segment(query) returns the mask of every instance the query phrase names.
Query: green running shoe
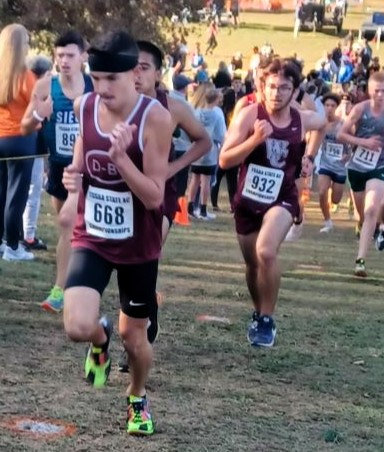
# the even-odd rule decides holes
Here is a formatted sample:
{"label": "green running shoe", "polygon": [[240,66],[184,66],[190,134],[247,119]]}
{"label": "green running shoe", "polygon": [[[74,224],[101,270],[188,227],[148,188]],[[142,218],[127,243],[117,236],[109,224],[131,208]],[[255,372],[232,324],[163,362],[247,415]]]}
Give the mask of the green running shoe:
{"label": "green running shoe", "polygon": [[55,313],[60,313],[63,309],[64,297],[64,293],[62,288],[58,286],[54,286],[51,290],[50,293],[46,299],[41,304],[41,306],[45,311]]}
{"label": "green running shoe", "polygon": [[85,374],[86,380],[96,388],[102,388],[107,382],[111,367],[111,360],[108,351],[109,344],[113,329],[112,323],[103,316],[100,320],[107,336],[107,342],[101,346],[96,346],[90,343],[85,362]]}
{"label": "green running shoe", "polygon": [[127,398],[128,406],[128,413],[127,424],[126,429],[129,434],[136,435],[152,435],[154,432],[154,425],[151,414],[149,408],[149,403],[146,397],[138,397],[131,395]]}

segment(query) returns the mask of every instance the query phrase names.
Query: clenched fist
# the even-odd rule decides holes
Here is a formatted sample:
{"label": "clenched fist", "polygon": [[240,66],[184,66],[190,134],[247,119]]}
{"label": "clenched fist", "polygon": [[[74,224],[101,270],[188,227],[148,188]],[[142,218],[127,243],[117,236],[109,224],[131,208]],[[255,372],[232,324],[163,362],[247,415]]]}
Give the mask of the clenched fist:
{"label": "clenched fist", "polygon": [[71,164],[64,168],[64,169],[62,181],[64,186],[69,193],[76,193],[80,191],[82,183],[82,174],[81,174],[76,166],[72,164]]}
{"label": "clenched fist", "polygon": [[266,120],[259,120],[257,119],[254,124],[254,130],[253,134],[255,139],[259,142],[264,142],[273,132],[273,128],[271,124]]}
{"label": "clenched fist", "polygon": [[126,155],[127,148],[129,147],[133,140],[133,135],[137,128],[137,125],[131,125],[123,123],[118,123],[113,130],[110,138],[111,144],[109,151],[109,155],[112,161],[117,165]]}

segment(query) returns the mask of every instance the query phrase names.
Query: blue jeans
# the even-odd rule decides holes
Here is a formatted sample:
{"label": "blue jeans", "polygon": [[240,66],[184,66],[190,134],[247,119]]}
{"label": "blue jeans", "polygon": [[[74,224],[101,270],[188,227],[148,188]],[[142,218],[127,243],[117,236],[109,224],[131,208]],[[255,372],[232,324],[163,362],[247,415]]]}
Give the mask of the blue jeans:
{"label": "blue jeans", "polygon": [[[7,245],[16,250],[19,241],[22,237],[22,218],[28,197],[34,158],[27,158],[18,160],[0,160],[0,241],[2,237],[7,241]],[[0,137],[0,159],[12,158],[12,156],[31,156],[36,154],[36,133],[24,136]]]}

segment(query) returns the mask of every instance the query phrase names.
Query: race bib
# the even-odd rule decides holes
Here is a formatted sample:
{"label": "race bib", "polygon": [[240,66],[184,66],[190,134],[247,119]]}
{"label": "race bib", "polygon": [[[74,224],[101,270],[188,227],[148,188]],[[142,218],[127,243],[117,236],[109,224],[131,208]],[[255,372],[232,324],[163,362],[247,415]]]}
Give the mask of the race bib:
{"label": "race bib", "polygon": [[257,202],[266,204],[270,204],[277,200],[280,191],[284,176],[284,173],[281,169],[269,168],[254,164],[250,164],[247,171],[244,187],[242,192],[242,196]]}
{"label": "race bib", "polygon": [[343,144],[330,142],[326,142],[326,148],[325,153],[326,151],[326,156],[331,160],[338,161],[342,160],[344,147]]}
{"label": "race bib", "polygon": [[353,161],[357,164],[367,169],[372,170],[376,168],[379,158],[381,154],[381,151],[375,151],[371,150],[358,146],[355,151],[353,157]]}
{"label": "race bib", "polygon": [[88,189],[85,202],[85,219],[86,229],[89,234],[93,236],[110,240],[122,240],[133,236],[133,201],[131,192],[119,192],[90,186]]}
{"label": "race bib", "polygon": [[78,123],[67,124],[63,123],[56,123],[55,129],[56,143],[56,150],[57,154],[67,157],[71,157],[73,154],[73,147],[77,137],[78,137],[80,131],[80,127]]}

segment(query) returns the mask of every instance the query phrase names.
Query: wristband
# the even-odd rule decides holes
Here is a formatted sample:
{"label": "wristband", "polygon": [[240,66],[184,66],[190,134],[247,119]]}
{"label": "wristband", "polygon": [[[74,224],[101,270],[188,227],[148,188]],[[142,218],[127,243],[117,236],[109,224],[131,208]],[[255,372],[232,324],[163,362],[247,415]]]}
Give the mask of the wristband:
{"label": "wristband", "polygon": [[42,122],[44,121],[44,117],[41,117],[36,110],[33,110],[32,115],[37,121]]}
{"label": "wristband", "polygon": [[303,156],[311,161],[311,163],[314,163],[314,157],[311,155],[307,155],[309,154]]}

